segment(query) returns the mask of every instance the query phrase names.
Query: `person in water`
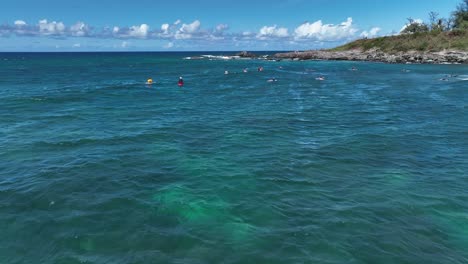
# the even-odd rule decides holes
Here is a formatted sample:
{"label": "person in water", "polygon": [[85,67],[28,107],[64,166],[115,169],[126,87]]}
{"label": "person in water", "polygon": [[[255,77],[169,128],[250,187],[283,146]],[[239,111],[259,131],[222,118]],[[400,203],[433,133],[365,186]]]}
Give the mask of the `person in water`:
{"label": "person in water", "polygon": [[152,78],[148,78],[146,84],[153,84],[153,82]]}
{"label": "person in water", "polygon": [[179,77],[178,86],[181,87],[184,85],[184,82],[182,77]]}

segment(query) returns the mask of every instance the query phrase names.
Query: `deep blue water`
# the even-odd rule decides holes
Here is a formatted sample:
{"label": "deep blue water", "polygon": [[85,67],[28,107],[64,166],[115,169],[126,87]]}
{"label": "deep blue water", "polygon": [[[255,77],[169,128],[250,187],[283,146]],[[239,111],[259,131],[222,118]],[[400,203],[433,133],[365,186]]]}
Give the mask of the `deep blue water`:
{"label": "deep blue water", "polygon": [[[351,62],[234,60],[185,60],[181,58],[198,54],[162,53],[0,53],[0,263],[347,263],[468,263],[468,65],[399,65]],[[177,87],[178,76],[184,76],[185,87]],[[143,84],[150,76],[156,82],[151,86]],[[315,80],[320,75],[326,76],[324,81]],[[256,72],[259,66],[264,66],[264,72]],[[278,82],[266,82],[274,76]]]}

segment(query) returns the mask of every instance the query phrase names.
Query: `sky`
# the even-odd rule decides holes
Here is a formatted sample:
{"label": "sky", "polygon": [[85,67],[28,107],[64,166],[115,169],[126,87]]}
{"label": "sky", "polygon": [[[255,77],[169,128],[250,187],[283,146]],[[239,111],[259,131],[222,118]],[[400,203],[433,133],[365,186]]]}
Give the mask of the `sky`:
{"label": "sky", "polygon": [[221,51],[298,50],[328,48],[337,46],[356,39],[398,34],[407,22],[407,18],[427,21],[429,12],[433,11],[439,13],[440,17],[447,18],[461,0],[269,0],[133,0],[1,0],[0,11],[0,52],[19,51]]}

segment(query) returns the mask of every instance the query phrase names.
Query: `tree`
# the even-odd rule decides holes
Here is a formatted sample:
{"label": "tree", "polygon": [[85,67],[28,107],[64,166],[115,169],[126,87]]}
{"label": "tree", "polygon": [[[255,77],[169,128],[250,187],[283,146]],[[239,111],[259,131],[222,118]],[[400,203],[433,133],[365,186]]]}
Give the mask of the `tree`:
{"label": "tree", "polygon": [[407,34],[419,33],[428,32],[429,30],[429,28],[425,23],[417,21],[411,18],[408,18],[408,23],[404,29],[403,29],[402,33]]}
{"label": "tree", "polygon": [[468,0],[463,0],[457,7],[457,9],[452,13],[453,27],[454,29],[467,30],[468,30]]}
{"label": "tree", "polygon": [[439,13],[431,11],[429,14],[429,26],[431,31],[442,30],[442,19],[439,19]]}

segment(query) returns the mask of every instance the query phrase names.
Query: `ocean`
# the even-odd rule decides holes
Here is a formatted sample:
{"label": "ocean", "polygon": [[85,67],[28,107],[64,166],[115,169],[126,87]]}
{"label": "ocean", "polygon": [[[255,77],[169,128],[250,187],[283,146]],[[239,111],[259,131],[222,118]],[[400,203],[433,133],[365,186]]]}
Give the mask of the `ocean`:
{"label": "ocean", "polygon": [[[1,53],[0,54],[0,263],[269,263],[434,263],[467,264],[468,257],[468,65],[408,65],[334,61],[276,61],[241,59],[223,59],[218,56],[230,53]],[[183,77],[185,86],[177,87],[178,77]],[[147,78],[152,78],[155,84],[145,85]],[[205,54],[216,56],[197,58]]]}

